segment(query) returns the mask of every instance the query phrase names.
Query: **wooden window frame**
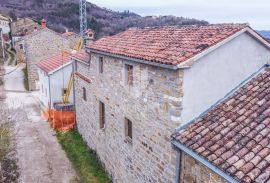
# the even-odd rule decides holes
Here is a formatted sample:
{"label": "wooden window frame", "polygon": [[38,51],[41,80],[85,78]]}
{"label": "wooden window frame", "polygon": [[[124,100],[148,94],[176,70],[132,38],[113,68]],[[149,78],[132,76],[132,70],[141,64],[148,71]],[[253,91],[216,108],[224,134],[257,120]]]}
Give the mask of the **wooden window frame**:
{"label": "wooden window frame", "polygon": [[133,136],[133,126],[132,121],[127,118],[125,118],[125,138],[130,142],[132,142]]}
{"label": "wooden window frame", "polygon": [[106,123],[105,116],[105,104],[101,101],[99,101],[99,125],[100,129],[105,129],[105,121]]}
{"label": "wooden window frame", "polygon": [[125,75],[126,79],[126,84],[129,86],[133,86],[134,82],[134,69],[133,65],[125,64],[126,77]]}
{"label": "wooden window frame", "polygon": [[99,58],[99,72],[101,75],[104,71],[104,59],[101,55]]}
{"label": "wooden window frame", "polygon": [[87,94],[86,90],[85,86],[84,88],[83,86],[83,100],[86,101],[87,101],[87,97],[86,92]]}

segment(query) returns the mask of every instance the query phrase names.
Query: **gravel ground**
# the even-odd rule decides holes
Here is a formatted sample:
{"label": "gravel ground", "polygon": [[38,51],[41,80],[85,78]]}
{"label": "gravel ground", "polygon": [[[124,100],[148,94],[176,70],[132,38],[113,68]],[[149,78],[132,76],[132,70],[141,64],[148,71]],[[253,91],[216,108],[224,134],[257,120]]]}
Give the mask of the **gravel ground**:
{"label": "gravel ground", "polygon": [[[41,111],[38,100],[33,93],[24,91],[23,76],[22,67],[20,67],[11,74],[6,76],[4,80],[5,84],[5,100],[0,102],[4,103],[2,110],[6,110],[5,114],[6,114],[10,124],[12,124],[13,147],[14,151],[11,151],[11,155],[16,163],[9,169],[17,169],[19,173],[15,172],[11,173],[19,176],[18,182],[25,183],[68,183],[76,180],[76,174],[64,152],[59,145],[54,132],[49,126],[48,123],[41,118]],[[8,72],[15,69],[15,67],[4,66]],[[3,119],[0,115],[0,119]]]}

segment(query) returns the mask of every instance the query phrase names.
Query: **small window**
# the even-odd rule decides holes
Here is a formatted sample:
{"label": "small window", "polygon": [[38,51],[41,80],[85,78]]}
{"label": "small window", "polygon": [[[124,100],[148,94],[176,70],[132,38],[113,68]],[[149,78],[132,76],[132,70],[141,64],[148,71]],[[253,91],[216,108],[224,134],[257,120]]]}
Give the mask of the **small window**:
{"label": "small window", "polygon": [[99,57],[99,73],[103,73],[103,69],[104,65],[103,57]]}
{"label": "small window", "polygon": [[83,87],[83,100],[86,101],[87,100],[86,93],[86,89],[87,88]]}
{"label": "small window", "polygon": [[63,88],[65,89],[62,89],[62,95],[65,96],[67,92],[67,88]]}
{"label": "small window", "polygon": [[126,74],[126,81],[127,85],[132,86],[133,84],[133,66],[131,65],[126,64],[125,66]]}
{"label": "small window", "polygon": [[100,128],[103,129],[105,128],[105,107],[104,103],[100,101],[99,104],[99,114]]}
{"label": "small window", "polygon": [[23,49],[23,44],[19,44],[20,49],[23,50],[24,48]]}
{"label": "small window", "polygon": [[125,135],[128,140],[132,140],[132,123],[129,119],[125,118]]}

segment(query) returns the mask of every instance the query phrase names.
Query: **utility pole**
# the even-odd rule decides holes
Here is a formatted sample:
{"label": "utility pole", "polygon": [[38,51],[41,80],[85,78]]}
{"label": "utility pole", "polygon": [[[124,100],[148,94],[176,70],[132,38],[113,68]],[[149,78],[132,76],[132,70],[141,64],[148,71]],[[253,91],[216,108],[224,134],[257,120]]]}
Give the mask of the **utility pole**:
{"label": "utility pole", "polygon": [[84,34],[87,29],[87,4],[86,0],[80,0],[80,35],[82,39],[84,36]]}
{"label": "utility pole", "polygon": [[3,32],[1,28],[0,29],[0,37],[1,41],[2,53],[3,58],[5,59],[5,48],[4,43]]}

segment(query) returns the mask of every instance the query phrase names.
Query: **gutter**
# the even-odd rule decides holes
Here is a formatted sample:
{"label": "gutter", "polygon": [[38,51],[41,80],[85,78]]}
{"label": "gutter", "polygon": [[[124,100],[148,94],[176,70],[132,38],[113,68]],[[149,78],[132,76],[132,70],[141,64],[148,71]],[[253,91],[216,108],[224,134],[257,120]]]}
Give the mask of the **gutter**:
{"label": "gutter", "polygon": [[49,109],[51,109],[52,105],[51,92],[50,78],[50,75],[48,75],[48,80],[49,90],[50,104]]}
{"label": "gutter", "polygon": [[[223,171],[218,168],[210,163],[210,162],[203,158],[197,154],[180,143],[177,140],[173,139],[172,142],[173,146],[178,149],[178,151],[180,150],[191,156],[193,158],[201,163],[220,176],[227,181],[231,183],[239,183],[239,181],[238,181],[228,174],[223,172]],[[176,167],[177,170],[181,169],[181,167]],[[178,163],[178,166],[180,166],[180,163]],[[178,183],[177,181],[176,183]]]}
{"label": "gutter", "polygon": [[88,48],[85,50],[89,52],[86,53],[91,53],[91,52],[107,56],[115,58],[122,59],[128,61],[132,61],[137,63],[149,65],[163,68],[168,69],[175,70],[180,69],[176,66],[163,64],[157,63],[152,62],[143,60],[141,59],[137,59],[129,57],[118,55],[106,52],[96,50]]}

